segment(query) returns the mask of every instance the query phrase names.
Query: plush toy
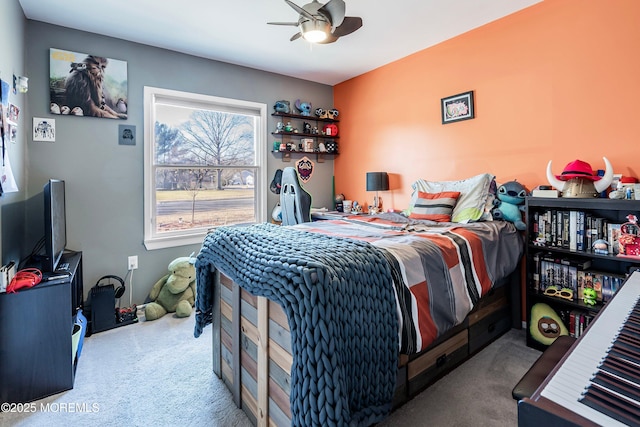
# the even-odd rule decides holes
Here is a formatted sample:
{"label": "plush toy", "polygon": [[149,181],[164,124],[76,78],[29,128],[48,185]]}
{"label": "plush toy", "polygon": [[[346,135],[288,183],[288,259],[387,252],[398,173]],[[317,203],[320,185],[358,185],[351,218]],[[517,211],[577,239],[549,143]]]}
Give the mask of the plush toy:
{"label": "plush toy", "polygon": [[299,112],[300,115],[306,116],[310,116],[311,114],[312,108],[312,104],[309,102],[301,102],[299,98],[295,102],[295,107]]}
{"label": "plush toy", "polygon": [[146,320],[154,320],[159,318],[170,312],[175,312],[177,317],[186,317],[190,316],[195,301],[196,289],[196,272],[194,264],[196,258],[190,257],[179,257],[172,261],[168,267],[169,273],[156,282],[150,291],[149,298],[153,301],[145,305],[145,314]]}
{"label": "plush toy", "polygon": [[596,304],[597,298],[597,292],[595,289],[591,288],[584,288],[583,293],[583,297],[584,303],[588,305],[593,306]]}
{"label": "plush toy", "polygon": [[529,330],[532,338],[545,345],[549,345],[553,343],[558,336],[565,335],[569,335],[569,331],[564,324],[560,316],[548,305],[544,303],[535,303],[531,309],[531,320],[529,324]]}
{"label": "plush toy", "polygon": [[505,183],[499,186],[497,190],[496,198],[493,203],[494,207],[491,212],[494,219],[503,220],[513,222],[516,228],[521,231],[526,229],[526,225],[522,220],[522,213],[524,210],[524,204],[527,191],[523,185],[514,180]]}
{"label": "plush toy", "polygon": [[290,113],[290,105],[289,101],[284,100],[280,100],[275,102],[274,107],[275,112],[283,113],[287,114]]}

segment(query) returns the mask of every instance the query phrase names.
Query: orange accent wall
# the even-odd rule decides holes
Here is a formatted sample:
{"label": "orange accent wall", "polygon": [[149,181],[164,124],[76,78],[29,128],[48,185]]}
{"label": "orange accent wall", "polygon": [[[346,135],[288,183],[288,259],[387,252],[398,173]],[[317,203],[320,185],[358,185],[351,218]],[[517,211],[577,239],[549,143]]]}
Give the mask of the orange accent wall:
{"label": "orange accent wall", "polygon": [[[640,104],[640,0],[546,0],[529,8],[337,85],[334,89],[335,106],[340,110],[339,156],[335,160],[335,191],[364,204],[374,198],[364,190],[366,171],[389,171],[391,191],[381,193],[385,209],[405,209],[409,200],[411,183],[418,178],[433,180],[460,179],[484,172],[496,174],[498,182],[516,179],[530,188],[547,183],[545,170],[549,160],[553,160],[553,171],[558,175],[567,163],[576,159],[587,161],[596,169],[603,168],[603,155],[610,160],[616,173],[640,177]],[[440,99],[469,90],[475,91],[475,119],[441,125]]]}

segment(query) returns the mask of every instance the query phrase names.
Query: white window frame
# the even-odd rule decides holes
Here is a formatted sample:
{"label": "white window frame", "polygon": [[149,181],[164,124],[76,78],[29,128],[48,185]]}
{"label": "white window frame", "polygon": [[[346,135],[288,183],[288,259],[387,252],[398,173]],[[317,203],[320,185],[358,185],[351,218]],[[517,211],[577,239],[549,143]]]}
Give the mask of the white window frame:
{"label": "white window frame", "polygon": [[256,209],[256,219],[257,223],[264,222],[267,208],[267,126],[267,104],[240,100],[145,86],[144,91],[144,239],[145,247],[150,250],[202,243],[207,231],[197,230],[179,230],[160,234],[156,232],[155,221],[156,198],[154,158],[155,130],[155,103],[160,100],[168,102],[196,107],[201,106],[214,106],[218,109],[225,111],[251,112],[260,118],[257,128],[256,143],[256,162],[257,170],[255,183]]}

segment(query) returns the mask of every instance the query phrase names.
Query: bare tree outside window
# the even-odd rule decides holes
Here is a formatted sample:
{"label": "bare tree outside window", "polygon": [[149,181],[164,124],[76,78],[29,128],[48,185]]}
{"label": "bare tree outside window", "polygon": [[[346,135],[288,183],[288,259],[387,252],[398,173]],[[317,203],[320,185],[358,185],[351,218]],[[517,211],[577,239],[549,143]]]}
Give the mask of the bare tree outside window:
{"label": "bare tree outside window", "polygon": [[145,200],[145,206],[151,215],[151,225],[145,238],[145,243],[153,238],[197,232],[203,235],[208,230],[217,226],[242,224],[258,222],[261,218],[259,207],[262,189],[255,185],[261,173],[261,150],[266,150],[262,134],[264,117],[254,108],[230,108],[225,102],[221,105],[196,102],[191,105],[182,99],[174,103],[163,98],[161,102],[156,101],[153,105],[154,111],[153,138],[149,145],[149,175],[150,186],[146,193],[151,200]]}

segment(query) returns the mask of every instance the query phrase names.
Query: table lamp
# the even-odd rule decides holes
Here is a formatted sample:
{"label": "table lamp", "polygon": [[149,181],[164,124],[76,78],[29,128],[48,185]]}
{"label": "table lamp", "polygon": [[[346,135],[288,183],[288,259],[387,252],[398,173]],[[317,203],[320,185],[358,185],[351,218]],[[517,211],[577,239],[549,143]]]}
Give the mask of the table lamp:
{"label": "table lamp", "polygon": [[385,191],[389,190],[389,177],[387,172],[366,172],[366,191],[375,191],[376,193],[373,204],[369,209],[370,213],[377,213],[382,210],[382,205],[381,200],[378,195],[378,191]]}

